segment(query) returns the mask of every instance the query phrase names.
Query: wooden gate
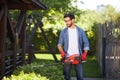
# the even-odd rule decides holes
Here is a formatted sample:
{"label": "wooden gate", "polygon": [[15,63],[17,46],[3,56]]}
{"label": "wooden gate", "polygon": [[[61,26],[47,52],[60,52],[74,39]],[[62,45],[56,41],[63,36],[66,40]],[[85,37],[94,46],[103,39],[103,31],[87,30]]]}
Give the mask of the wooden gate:
{"label": "wooden gate", "polygon": [[98,52],[97,57],[99,63],[104,77],[120,78],[120,20],[119,18],[117,23],[116,21],[116,23],[111,21],[112,22],[106,22],[105,24],[99,25],[99,29],[98,30],[99,34],[97,34],[97,54]]}
{"label": "wooden gate", "polygon": [[[17,66],[23,65],[25,62],[26,45],[26,22],[25,24],[26,18],[26,12],[27,10],[40,9],[44,9],[45,11],[46,7],[40,2],[35,0],[0,0],[0,80],[3,76],[11,74]],[[12,10],[10,9],[14,10],[18,9],[20,13],[17,21],[16,25],[13,25],[9,14],[9,10]]]}

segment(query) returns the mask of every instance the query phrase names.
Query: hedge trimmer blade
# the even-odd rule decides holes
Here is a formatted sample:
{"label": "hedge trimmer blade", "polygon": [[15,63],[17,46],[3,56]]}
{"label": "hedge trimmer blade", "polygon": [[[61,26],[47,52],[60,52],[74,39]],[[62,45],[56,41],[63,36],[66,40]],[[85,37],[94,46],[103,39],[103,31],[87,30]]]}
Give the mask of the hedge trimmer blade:
{"label": "hedge trimmer blade", "polygon": [[41,64],[43,65],[32,66],[32,68],[39,67],[43,67],[54,66],[62,64],[60,63],[55,63],[51,64]]}

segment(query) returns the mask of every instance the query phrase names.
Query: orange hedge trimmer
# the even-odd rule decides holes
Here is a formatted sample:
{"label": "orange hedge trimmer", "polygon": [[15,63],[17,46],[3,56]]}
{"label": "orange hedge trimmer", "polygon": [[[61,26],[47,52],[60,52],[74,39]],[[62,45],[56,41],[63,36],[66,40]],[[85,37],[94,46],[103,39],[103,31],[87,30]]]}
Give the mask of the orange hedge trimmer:
{"label": "orange hedge trimmer", "polygon": [[79,54],[74,54],[69,57],[64,59],[61,59],[61,62],[57,63],[49,64],[45,64],[36,66],[32,66],[32,68],[37,67],[41,67],[50,66],[54,66],[62,63],[63,65],[66,64],[77,64],[81,62],[84,63],[82,62],[87,62],[85,61],[81,61],[81,55]]}
{"label": "orange hedge trimmer", "polygon": [[62,61],[65,65],[66,64],[77,64],[83,62],[81,63],[86,62],[81,60],[82,56],[79,54],[74,54],[69,57],[64,59],[62,59]]}

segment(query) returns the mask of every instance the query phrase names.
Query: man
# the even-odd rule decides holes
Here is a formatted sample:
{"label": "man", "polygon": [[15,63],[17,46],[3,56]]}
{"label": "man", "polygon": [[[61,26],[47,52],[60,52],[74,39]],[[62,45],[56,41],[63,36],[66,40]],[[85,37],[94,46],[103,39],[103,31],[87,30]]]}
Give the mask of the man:
{"label": "man", "polygon": [[[58,45],[57,44],[58,49],[61,54],[62,59],[66,59],[70,57],[72,55],[76,54],[80,54],[82,58],[80,59],[84,61],[85,59],[86,61],[86,57],[89,49],[89,43],[87,37],[85,33],[82,29],[75,25],[75,16],[73,14],[69,13],[64,15],[64,20],[66,24],[67,27],[61,31],[59,38]],[[72,67],[72,65],[74,65],[75,70],[76,72],[77,80],[83,80],[83,66],[82,62],[80,62],[76,64],[65,64],[63,66],[63,72],[65,80],[70,80],[70,74]]]}

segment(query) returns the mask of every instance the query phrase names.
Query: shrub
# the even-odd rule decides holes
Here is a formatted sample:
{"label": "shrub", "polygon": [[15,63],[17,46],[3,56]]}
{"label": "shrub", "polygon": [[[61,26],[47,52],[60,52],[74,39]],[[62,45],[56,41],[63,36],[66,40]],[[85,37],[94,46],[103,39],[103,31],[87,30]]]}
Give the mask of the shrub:
{"label": "shrub", "polygon": [[21,71],[19,75],[14,75],[13,73],[13,76],[12,74],[10,78],[4,77],[3,80],[50,80],[48,79],[47,78],[40,75],[33,73],[35,72],[29,73],[24,73],[24,71]]}
{"label": "shrub", "polygon": [[[10,78],[4,77],[3,80],[57,80],[55,79],[59,80],[63,80],[62,67],[61,65],[53,66],[47,66],[43,67],[45,66],[39,66],[41,65],[37,63],[33,63],[31,64],[27,64],[23,66],[18,67],[13,73]],[[45,61],[49,64],[52,64],[54,62],[50,61]],[[45,62],[40,62],[43,63],[45,64]]]}

